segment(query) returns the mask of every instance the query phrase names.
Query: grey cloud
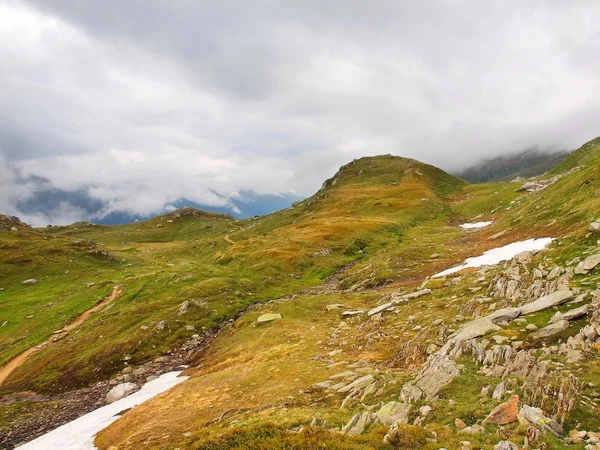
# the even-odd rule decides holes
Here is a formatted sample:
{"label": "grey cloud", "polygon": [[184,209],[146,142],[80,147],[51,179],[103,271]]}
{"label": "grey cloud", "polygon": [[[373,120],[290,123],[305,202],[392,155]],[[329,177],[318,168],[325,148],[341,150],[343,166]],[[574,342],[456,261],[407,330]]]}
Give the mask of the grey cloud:
{"label": "grey cloud", "polygon": [[[599,86],[597,64],[599,4],[589,1],[393,1],[365,2],[360,0],[236,1],[134,1],[8,0],[0,4],[0,155],[4,164],[17,170],[0,184],[0,209],[18,214],[19,198],[39,198],[39,192],[82,193],[103,205],[99,215],[122,211],[134,214],[154,213],[184,197],[196,203],[233,209],[242,192],[309,195],[342,164],[360,156],[390,153],[415,158],[453,170],[487,157],[531,147],[574,148],[597,134]],[[70,196],[56,206],[52,220],[69,220],[91,214]],[[48,214],[34,217],[36,221],[50,220]]]}

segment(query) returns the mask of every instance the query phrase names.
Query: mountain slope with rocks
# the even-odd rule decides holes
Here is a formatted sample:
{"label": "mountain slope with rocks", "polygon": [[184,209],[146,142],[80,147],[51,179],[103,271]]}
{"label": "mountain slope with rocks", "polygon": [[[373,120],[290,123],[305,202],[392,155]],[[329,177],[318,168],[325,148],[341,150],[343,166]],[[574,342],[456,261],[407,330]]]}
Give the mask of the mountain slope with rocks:
{"label": "mountain slope with rocks", "polygon": [[[126,412],[96,438],[97,448],[188,448],[192,449],[275,448],[459,448],[507,449],[520,448],[599,448],[600,322],[600,198],[600,138],[583,146],[550,172],[532,181],[470,185],[433,167],[411,160],[388,156],[362,158],[342,167],[314,196],[270,216],[238,221],[226,216],[179,211],[136,224],[108,227],[88,225],[0,232],[0,260],[7,276],[0,299],[0,355],[5,362],[58,333],[5,380],[0,401],[2,445],[13,445],[135,390],[151,378],[185,364],[187,380],[153,399]],[[554,238],[546,248],[508,256],[498,264],[465,269],[446,276],[433,276],[491,249],[534,238]],[[97,303],[118,283],[123,290],[118,299],[93,314],[74,332],[61,331],[80,314]],[[75,398],[89,398],[82,410],[72,406]],[[63,420],[49,420],[49,411],[60,411]]]}

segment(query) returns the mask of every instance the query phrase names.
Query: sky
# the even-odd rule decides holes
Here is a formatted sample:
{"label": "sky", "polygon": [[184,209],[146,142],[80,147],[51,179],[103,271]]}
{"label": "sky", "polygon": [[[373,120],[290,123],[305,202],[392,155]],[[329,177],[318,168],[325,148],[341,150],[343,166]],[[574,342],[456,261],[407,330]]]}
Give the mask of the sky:
{"label": "sky", "polygon": [[[600,134],[600,3],[595,1],[462,0],[259,0],[249,1],[155,0],[0,0],[0,211],[39,225],[100,218],[115,212],[149,216],[184,198],[198,204],[235,211],[244,195],[309,196],[343,164],[361,156],[391,154],[414,158],[453,172],[486,158],[530,148],[574,149]],[[43,194],[59,192],[61,201],[49,208],[23,210],[23,205],[42,204]],[[93,214],[70,199],[74,194],[100,206]]]}

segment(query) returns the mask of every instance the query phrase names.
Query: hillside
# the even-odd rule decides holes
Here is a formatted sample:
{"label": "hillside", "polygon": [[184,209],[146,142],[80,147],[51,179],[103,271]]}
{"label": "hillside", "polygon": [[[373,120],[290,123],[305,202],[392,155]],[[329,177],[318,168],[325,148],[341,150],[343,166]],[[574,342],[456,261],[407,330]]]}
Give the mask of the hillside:
{"label": "hillside", "polygon": [[[461,448],[460,441],[469,441],[471,448],[492,448],[505,439],[522,446],[525,438],[547,448],[562,448],[574,428],[596,433],[600,412],[590,402],[600,397],[592,382],[599,372],[596,337],[599,274],[578,264],[598,251],[599,232],[589,230],[600,205],[600,138],[583,146],[525,190],[522,182],[471,185],[436,168],[413,160],[390,156],[365,157],[343,166],[314,196],[267,216],[242,220],[189,208],[130,225],[102,226],[81,223],[65,227],[0,231],[0,368],[31,348],[36,349],[0,382],[1,447],[27,440],[105,403],[106,393],[118,384],[136,383],[134,390],[150,378],[188,364],[186,381],[129,412],[97,436],[97,448],[314,448],[317,442],[330,448]],[[549,237],[556,239],[545,251],[524,254],[505,263],[441,278],[430,277],[484,251],[522,240]],[[545,308],[525,307],[548,293],[565,299]],[[562,329],[537,338],[554,315]],[[482,421],[496,407],[507,422]],[[464,229],[460,223],[492,222],[483,228]],[[267,313],[282,317],[259,325],[258,318]],[[515,407],[528,417],[517,422]]]}
{"label": "hillside", "polygon": [[456,176],[465,180],[471,183],[481,183],[497,181],[506,181],[518,178],[528,178],[540,175],[557,165],[562,161],[569,156],[569,152],[564,151],[554,152],[547,152],[531,149],[509,155],[496,157],[484,161],[457,173]]}

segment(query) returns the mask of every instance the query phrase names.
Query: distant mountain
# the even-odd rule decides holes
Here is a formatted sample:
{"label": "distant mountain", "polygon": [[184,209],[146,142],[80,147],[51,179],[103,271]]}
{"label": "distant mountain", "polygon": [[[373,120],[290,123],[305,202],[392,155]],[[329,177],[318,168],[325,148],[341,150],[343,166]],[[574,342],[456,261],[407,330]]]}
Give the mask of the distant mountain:
{"label": "distant mountain", "polygon": [[238,219],[268,214],[288,207],[293,203],[304,198],[298,196],[286,195],[257,194],[251,191],[242,191],[238,198],[230,198],[230,206],[221,207],[201,204],[183,198],[164,206],[162,210],[146,215],[131,214],[124,211],[113,212],[104,216],[100,215],[106,206],[103,202],[89,196],[85,190],[69,191],[54,189],[49,189],[38,191],[30,197],[16,205],[19,211],[24,214],[45,214],[51,217],[51,212],[67,205],[83,211],[87,214],[86,220],[97,224],[110,225],[127,224],[136,221],[142,221],[171,210],[186,207],[193,207],[217,213],[230,214]]}
{"label": "distant mountain", "polygon": [[472,183],[482,183],[494,181],[505,181],[518,177],[529,178],[544,173],[565,159],[570,154],[567,151],[549,152],[536,149],[529,149],[515,154],[487,159],[480,163],[455,174],[457,176]]}

